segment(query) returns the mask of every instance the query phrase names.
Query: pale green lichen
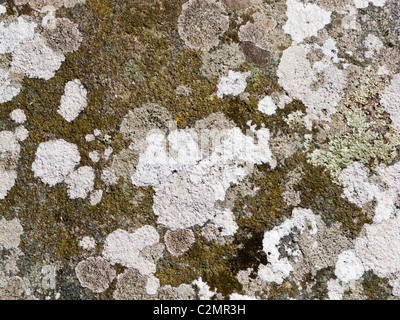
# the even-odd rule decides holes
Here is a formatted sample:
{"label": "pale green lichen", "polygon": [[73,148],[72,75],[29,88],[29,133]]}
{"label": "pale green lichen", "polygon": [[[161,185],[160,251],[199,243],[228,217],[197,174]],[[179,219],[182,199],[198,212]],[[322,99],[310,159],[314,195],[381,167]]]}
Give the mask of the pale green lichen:
{"label": "pale green lichen", "polygon": [[357,67],[348,71],[349,85],[343,98],[338,108],[338,112],[334,117],[326,134],[325,141],[315,141],[321,147],[313,149],[307,157],[311,164],[324,166],[336,180],[341,171],[351,163],[357,161],[368,166],[372,171],[381,163],[389,164],[394,161],[398,155],[397,149],[400,142],[399,132],[387,122],[388,117],[384,109],[379,103],[379,93],[384,87],[386,82],[384,78],[376,74],[373,69],[369,67],[363,70]]}
{"label": "pale green lichen", "polygon": [[400,143],[400,136],[398,132],[392,130],[382,135],[372,129],[373,123],[369,123],[363,111],[359,109],[343,110],[344,118],[346,122],[346,128],[344,133],[339,136],[331,136],[326,150],[322,149],[317,149],[310,153],[308,158],[310,162],[315,165],[323,166],[331,173],[334,178],[337,178],[345,167],[354,161],[358,161],[365,165],[367,165],[372,169],[376,168],[380,163],[390,163],[396,159],[397,155],[397,147]]}

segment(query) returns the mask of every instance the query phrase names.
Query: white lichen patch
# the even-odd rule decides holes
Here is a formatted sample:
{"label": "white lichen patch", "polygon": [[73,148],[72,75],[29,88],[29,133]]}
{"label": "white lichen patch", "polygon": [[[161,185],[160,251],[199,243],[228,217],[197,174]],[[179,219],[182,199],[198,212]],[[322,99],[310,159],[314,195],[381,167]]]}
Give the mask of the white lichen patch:
{"label": "white lichen patch", "polygon": [[372,270],[377,275],[381,277],[386,277],[399,272],[400,270],[400,253],[398,249],[400,244],[400,217],[396,217],[378,224],[364,225],[365,235],[356,239],[355,246],[355,251],[357,256],[363,263],[365,270]]}
{"label": "white lichen patch", "polygon": [[369,4],[372,4],[374,6],[381,7],[385,5],[386,1],[387,0],[353,0],[355,5],[357,9],[360,9],[365,8],[369,6]]}
{"label": "white lichen patch", "polygon": [[85,136],[85,140],[88,142],[91,142],[95,141],[96,137],[92,134],[88,134]]}
{"label": "white lichen patch", "polygon": [[96,163],[100,160],[100,156],[99,152],[95,151],[92,151],[88,153],[88,155],[91,161],[95,163]]}
{"label": "white lichen patch", "polygon": [[37,33],[32,40],[25,41],[13,51],[12,57],[11,72],[23,74],[30,78],[40,78],[48,80],[54,77],[55,73],[60,67],[62,63],[65,59],[64,55],[55,52],[49,48],[44,38]]}
{"label": "white lichen patch", "polygon": [[[311,210],[305,209],[295,208],[292,213],[292,218],[286,220],[280,225],[269,231],[264,234],[263,245],[263,250],[266,254],[268,258],[268,264],[266,265],[261,264],[259,267],[258,274],[263,281],[270,282],[274,282],[281,284],[285,278],[287,278],[294,269],[287,257],[280,257],[279,244],[282,238],[290,234],[295,229],[301,233],[309,228],[311,229],[310,233],[315,235],[318,231],[316,219]],[[290,256],[295,256],[300,254],[299,248],[291,252]]]}
{"label": "white lichen patch", "polygon": [[95,176],[93,168],[88,166],[84,166],[79,168],[75,171],[72,172],[66,177],[65,182],[68,188],[67,192],[71,199],[82,198],[82,199],[86,198],[89,192],[93,190],[94,186],[94,182]]}
{"label": "white lichen patch", "polygon": [[[192,129],[172,131],[167,137],[161,132],[150,133],[146,138],[147,147],[140,154],[136,170],[132,177],[132,183],[137,186],[153,186],[155,191],[153,209],[158,218],[158,222],[174,230],[187,228],[197,225],[203,225],[214,217],[219,212],[214,206],[217,200],[224,200],[227,189],[233,184],[238,183],[252,171],[254,164],[269,163],[273,157],[268,145],[269,137],[269,130],[265,128],[255,131],[251,131],[249,135],[244,135],[239,128],[206,131],[199,135]],[[218,144],[213,145],[210,152],[202,153],[212,140],[218,137]],[[256,144],[254,137],[258,140]]]}
{"label": "white lichen patch", "polygon": [[360,279],[364,273],[364,268],[363,264],[360,259],[356,255],[355,250],[348,250],[343,252],[338,256],[338,260],[335,266],[335,274],[340,281],[347,282]]}
{"label": "white lichen patch", "polygon": [[27,21],[22,17],[18,17],[16,21],[10,23],[7,27],[3,21],[0,21],[0,54],[12,53],[19,46],[24,43],[33,40],[35,34],[35,30],[37,26],[36,23]]}
{"label": "white lichen patch", "polygon": [[400,107],[400,74],[395,74],[390,83],[384,90],[380,95],[381,99],[379,100],[385,109],[385,111],[389,113],[391,118],[392,124],[396,130],[400,131],[400,111],[399,113]]}
{"label": "white lichen patch", "polygon": [[312,36],[317,36],[317,32],[321,29],[326,25],[330,23],[331,19],[331,12],[325,10],[319,7],[318,5],[310,3],[303,3],[302,1],[292,0],[287,0],[287,10],[286,14],[288,18],[287,23],[283,26],[283,30],[288,34],[290,34],[294,42],[299,43],[305,39]]}
{"label": "white lichen patch", "polygon": [[[373,220],[376,224],[389,219],[396,213],[396,203],[400,189],[400,184],[398,180],[398,176],[400,172],[400,163],[398,162],[390,166],[386,166],[382,165],[378,167],[375,176],[374,174],[375,182],[369,178],[369,171],[358,162],[354,162],[343,170],[339,178],[344,187],[343,196],[353,203],[361,207],[365,204],[372,201],[376,201],[375,214]],[[382,182],[379,184],[376,183],[377,180]]]}
{"label": "white lichen patch", "polygon": [[101,201],[103,193],[103,190],[95,190],[90,193],[90,204],[93,206],[99,204]]}
{"label": "white lichen patch", "polygon": [[17,159],[19,155],[20,151],[20,146],[13,132],[11,131],[0,131],[0,160],[6,159],[8,157],[12,159]]}
{"label": "white lichen patch", "polygon": [[137,269],[142,275],[146,276],[155,273],[156,269],[156,266],[154,262],[142,256],[141,252],[148,247],[155,245],[159,242],[159,235],[154,227],[147,225],[136,230],[132,233],[119,229],[111,233],[107,238],[105,242],[103,252],[102,254],[105,259],[109,260],[112,265],[118,263],[129,268]]}
{"label": "white lichen patch", "polygon": [[225,95],[231,95],[236,96],[242,93],[246,89],[247,83],[246,79],[250,76],[251,72],[246,72],[242,73],[229,70],[227,76],[221,78],[217,86],[218,90],[217,97],[221,98]]}
{"label": "white lichen patch", "polygon": [[86,250],[91,250],[95,248],[96,244],[95,239],[93,237],[89,236],[85,236],[80,240],[78,245],[83,249]]}
{"label": "white lichen patch", "polygon": [[231,300],[259,300],[256,297],[247,295],[244,295],[236,293],[232,293],[229,298]]}
{"label": "white lichen patch", "polygon": [[154,295],[157,293],[158,289],[160,286],[160,280],[153,275],[150,275],[147,280],[146,287],[145,286],[146,292],[146,293],[150,295]]}
{"label": "white lichen patch", "polygon": [[267,115],[273,115],[276,111],[277,107],[272,98],[270,97],[272,96],[266,96],[258,102],[258,110],[263,113]]}
{"label": "white lichen patch", "polygon": [[211,291],[211,289],[209,285],[201,279],[203,278],[201,277],[196,280],[195,280],[191,283],[196,286],[198,289],[198,295],[201,301],[202,300],[211,300],[212,297],[216,295],[217,292],[215,290]]}
{"label": "white lichen patch", "polygon": [[[235,218],[231,210],[225,209],[224,211],[218,212],[216,214],[208,224],[203,228],[203,235],[204,235],[211,240],[215,240],[214,236],[215,237],[220,237],[233,236],[239,228],[235,220]],[[211,231],[211,228],[214,234],[210,236],[206,234]]]}
{"label": "white lichen patch", "polygon": [[0,168],[0,200],[3,200],[7,195],[14,185],[17,178],[17,174],[15,170],[4,171],[4,170]]}
{"label": "white lichen patch", "polygon": [[61,102],[58,110],[57,111],[66,121],[70,122],[77,118],[80,113],[87,107],[87,91],[81,83],[79,79],[74,80],[70,81],[65,85],[64,94],[61,98]]}
{"label": "white lichen patch", "polygon": [[344,288],[343,287],[338,279],[331,279],[327,282],[328,292],[328,296],[329,300],[342,300],[344,292]]}
{"label": "white lichen patch", "polygon": [[18,135],[11,131],[0,131],[0,200],[2,200],[6,197],[8,193],[13,187],[17,178],[16,166],[19,159],[20,153],[20,148]]}
{"label": "white lichen patch", "polygon": [[330,59],[312,65],[307,58],[309,51],[306,45],[293,45],[284,51],[277,71],[279,79],[279,83],[293,98],[301,100],[307,108],[307,114],[304,118],[307,129],[311,130],[313,121],[330,121],[330,116],[337,112],[336,107],[341,99],[344,90],[347,84],[345,72],[334,65]]}
{"label": "white lichen patch", "polygon": [[20,237],[23,233],[23,229],[20,223],[20,220],[16,218],[11,220],[6,220],[5,218],[1,218],[0,223],[0,249],[14,249],[18,247],[20,243]]}
{"label": "white lichen patch", "polygon": [[80,155],[77,147],[75,144],[69,143],[62,139],[58,139],[40,143],[36,153],[35,160],[32,165],[32,169],[35,177],[39,177],[43,183],[53,186],[64,181],[66,178],[80,162]]}
{"label": "white lichen patch", "polygon": [[11,119],[15,122],[19,124],[21,124],[25,122],[26,120],[26,116],[24,111],[20,109],[14,109],[10,114]]}
{"label": "white lichen patch", "polygon": [[155,187],[156,194],[154,197],[154,203],[153,208],[155,212],[159,217],[157,222],[165,225],[174,230],[183,228],[187,228],[196,225],[202,225],[214,217],[216,211],[214,208],[215,196],[213,195],[214,191],[209,182],[206,184],[196,184],[191,181],[189,176],[179,175],[175,174]]}
{"label": "white lichen patch", "polygon": [[20,92],[20,88],[14,85],[12,82],[9,72],[1,68],[0,69],[0,103],[4,103],[5,102],[10,101]]}
{"label": "white lichen patch", "polygon": [[23,125],[19,125],[14,131],[14,134],[16,138],[18,141],[22,141],[26,140],[29,136],[29,132]]}

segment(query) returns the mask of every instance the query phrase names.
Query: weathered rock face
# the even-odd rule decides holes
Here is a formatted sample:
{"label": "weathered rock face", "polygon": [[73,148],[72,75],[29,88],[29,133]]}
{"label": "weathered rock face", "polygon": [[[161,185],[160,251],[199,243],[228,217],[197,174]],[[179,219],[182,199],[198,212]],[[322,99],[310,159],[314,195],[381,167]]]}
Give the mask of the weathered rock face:
{"label": "weathered rock face", "polygon": [[274,0],[134,0],[9,0],[0,2],[0,299],[178,299],[357,299],[400,299],[400,178],[400,18],[399,0]]}

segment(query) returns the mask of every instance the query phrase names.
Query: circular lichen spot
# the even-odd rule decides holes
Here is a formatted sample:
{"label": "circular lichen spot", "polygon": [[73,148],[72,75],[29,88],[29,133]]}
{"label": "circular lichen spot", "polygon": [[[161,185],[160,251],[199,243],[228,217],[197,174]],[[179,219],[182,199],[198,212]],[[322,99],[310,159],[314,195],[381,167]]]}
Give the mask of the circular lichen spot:
{"label": "circular lichen spot", "polygon": [[182,12],[178,20],[178,31],[180,36],[189,48],[197,50],[208,51],[219,44],[219,37],[223,35],[229,28],[229,19],[223,5],[215,0],[190,0],[182,6]]}
{"label": "circular lichen spot", "polygon": [[76,267],[75,271],[79,281],[82,286],[88,288],[93,291],[97,293],[104,292],[109,286],[112,281],[116,276],[116,272],[107,261],[100,257],[91,257],[86,260],[80,262]]}
{"label": "circular lichen spot", "polygon": [[50,47],[55,51],[63,54],[75,51],[79,48],[80,44],[82,41],[82,37],[80,32],[76,25],[67,18],[56,18],[54,22],[51,27],[45,29],[42,34],[46,39]]}
{"label": "circular lichen spot", "polygon": [[189,229],[184,229],[186,230],[167,231],[164,238],[167,250],[174,256],[179,256],[185,253],[191,246],[195,242],[195,238],[193,232]]}

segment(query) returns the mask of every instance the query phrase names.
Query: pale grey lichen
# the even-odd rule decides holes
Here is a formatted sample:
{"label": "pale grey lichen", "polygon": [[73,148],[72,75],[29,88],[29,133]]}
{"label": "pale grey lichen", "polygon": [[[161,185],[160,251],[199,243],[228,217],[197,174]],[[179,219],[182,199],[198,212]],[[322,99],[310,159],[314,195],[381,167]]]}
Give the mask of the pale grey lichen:
{"label": "pale grey lichen", "polygon": [[136,230],[132,233],[119,229],[111,233],[107,238],[104,246],[102,256],[112,264],[118,263],[127,267],[137,269],[142,275],[146,276],[152,274],[156,271],[156,265],[151,260],[144,258],[140,253],[147,247],[155,245],[159,242],[159,235],[155,228],[147,225]]}
{"label": "pale grey lichen", "polygon": [[54,18],[46,23],[48,24],[42,34],[51,48],[56,52],[63,54],[76,51],[79,48],[82,41],[82,36],[76,24],[66,18]]}
{"label": "pale grey lichen", "polygon": [[0,169],[0,200],[4,199],[7,195],[14,185],[17,178],[17,174],[15,170],[4,171],[1,167]]}
{"label": "pale grey lichen", "polygon": [[25,122],[26,120],[26,116],[24,111],[20,109],[14,109],[10,114],[11,119],[15,122],[19,124],[21,124]]}
{"label": "pale grey lichen", "polygon": [[400,256],[398,246],[400,242],[399,231],[399,216],[378,224],[366,225],[365,227],[365,234],[357,239],[355,243],[355,250],[356,254],[361,260],[366,270],[371,269],[377,275],[383,277],[399,274],[400,268]]}
{"label": "pale grey lichen", "polygon": [[265,97],[261,99],[258,103],[258,110],[263,113],[267,115],[273,115],[276,111],[277,107],[271,97],[272,96],[265,96]]}
{"label": "pale grey lichen", "polygon": [[289,18],[283,28],[286,33],[290,34],[294,42],[298,43],[303,41],[306,38],[317,35],[317,31],[321,29],[326,25],[330,23],[331,17],[331,12],[325,10],[319,7],[318,5],[310,3],[304,3],[300,1],[294,0],[287,0],[287,10],[286,14]]}
{"label": "pale grey lichen", "polygon": [[88,288],[94,292],[99,293],[104,292],[109,286],[112,281],[116,276],[116,272],[108,262],[101,257],[90,257],[85,260],[78,263],[75,269],[76,274],[79,281],[82,286]]}
{"label": "pale grey lichen", "polygon": [[86,108],[88,103],[87,100],[87,91],[82,84],[79,79],[75,79],[66,83],[65,87],[64,94],[61,98],[59,109],[57,111],[66,121],[70,122],[77,118],[82,111]]}
{"label": "pale grey lichen", "polygon": [[241,50],[239,45],[237,43],[233,43],[228,45],[224,44],[219,48],[211,52],[207,52],[203,54],[202,63],[200,70],[201,74],[207,78],[216,77],[227,76],[229,71],[237,69],[242,64],[246,61],[245,55]]}
{"label": "pale grey lichen", "polygon": [[95,248],[96,244],[95,239],[93,237],[89,236],[85,236],[79,241],[79,245],[82,249],[87,250],[91,250]]}
{"label": "pale grey lichen", "polygon": [[385,109],[385,111],[389,113],[391,118],[392,124],[396,129],[396,130],[400,131],[400,116],[399,112],[400,104],[400,74],[393,75],[393,77],[389,85],[385,87],[382,93],[381,91],[380,98],[381,96],[380,102]]}
{"label": "pale grey lichen", "polygon": [[355,250],[348,250],[342,252],[338,257],[338,261],[336,262],[335,269],[335,274],[339,280],[344,282],[348,282],[352,280],[357,280],[361,278],[365,271],[364,266],[361,260],[357,256]]}
{"label": "pale grey lichen", "polygon": [[218,90],[216,96],[222,99],[226,95],[231,95],[236,96],[240,94],[245,91],[247,84],[246,79],[252,74],[249,72],[242,73],[240,72],[236,72],[229,69],[227,76],[221,77],[221,78],[217,86]]}
{"label": "pale grey lichen", "polygon": [[338,68],[329,60],[312,64],[307,58],[309,51],[305,45],[293,45],[284,51],[277,71],[279,79],[279,83],[293,98],[301,100],[307,108],[307,114],[304,119],[307,128],[311,130],[313,122],[320,121],[330,121],[330,116],[336,113],[336,108],[342,97],[343,92],[346,87],[347,83],[346,75],[344,71]]}
{"label": "pale grey lichen", "polygon": [[77,146],[62,139],[61,139],[42,142],[38,147],[35,160],[32,165],[32,169],[36,177],[39,177],[43,183],[53,186],[64,181],[69,174],[74,170],[75,166],[79,164],[81,158]]}
{"label": "pale grey lichen", "polygon": [[5,131],[0,131],[0,193],[0,200],[3,200],[7,195],[14,185],[17,178],[17,173],[16,171],[17,165],[20,155],[21,148],[19,142],[21,140],[25,137],[20,135],[17,129],[17,133],[10,131],[3,130]]}
{"label": "pale grey lichen", "polygon": [[9,72],[5,70],[0,68],[0,103],[4,103],[5,102],[10,101],[20,92],[20,88],[13,84]]}
{"label": "pale grey lichen", "polygon": [[94,172],[92,168],[88,166],[83,166],[72,172],[66,177],[65,182],[67,186],[68,190],[67,189],[68,194],[71,199],[82,198],[86,198],[89,192],[93,190],[94,186],[94,182],[95,176]]}
{"label": "pale grey lichen", "polygon": [[191,246],[195,241],[195,237],[191,229],[183,229],[181,230],[172,231],[168,230],[165,235],[164,238],[167,250],[174,256],[179,256],[183,254],[188,251]]}
{"label": "pale grey lichen", "polygon": [[272,29],[273,30],[276,27],[277,23],[273,17],[269,15],[263,10],[257,12],[253,14],[253,18],[254,22],[248,22],[244,25],[239,28],[238,36],[240,41],[248,41],[253,43],[259,47],[266,50],[270,50],[270,43],[268,35]]}
{"label": "pale grey lichen", "polygon": [[189,48],[197,50],[208,51],[212,48],[218,45],[220,36],[221,36],[229,29],[229,18],[223,5],[217,0],[190,0],[182,5],[182,12],[178,20],[178,28],[179,34]]}
{"label": "pale grey lichen", "polygon": [[20,220],[16,218],[11,220],[6,220],[5,218],[1,218],[0,223],[0,249],[9,249],[16,248],[19,246],[20,242],[20,237],[23,233],[23,229],[21,225]]}
{"label": "pale grey lichen", "polygon": [[11,22],[7,27],[3,21],[0,21],[0,54],[10,53],[14,51],[18,46],[28,41],[33,40],[35,34],[35,30],[37,26],[37,24],[33,22],[29,22],[24,19],[24,17],[18,17],[15,22]]}
{"label": "pale grey lichen", "polygon": [[53,77],[55,73],[60,67],[65,58],[62,54],[53,51],[47,44],[44,38],[37,33],[33,39],[25,42],[19,46],[14,50],[12,55],[11,72],[20,73],[32,78],[41,78],[48,80]]}
{"label": "pale grey lichen", "polygon": [[[215,202],[224,199],[226,191],[231,185],[240,181],[252,171],[254,164],[266,163],[271,161],[271,152],[268,147],[269,129],[263,128],[257,131],[252,131],[252,135],[245,136],[238,127],[230,129],[223,129],[219,134],[219,143],[213,147],[212,153],[202,154],[201,145],[208,147],[213,131],[206,131],[207,135],[198,136],[194,130],[174,130],[167,136],[160,132],[152,132],[146,138],[146,148],[141,151],[135,173],[132,176],[132,184],[139,186],[152,186],[156,192],[154,199],[153,209],[158,218],[158,222],[167,226],[173,230],[190,227],[196,225],[202,225],[215,216],[217,212],[214,206]],[[253,135],[257,137],[258,143],[254,143]]]}

